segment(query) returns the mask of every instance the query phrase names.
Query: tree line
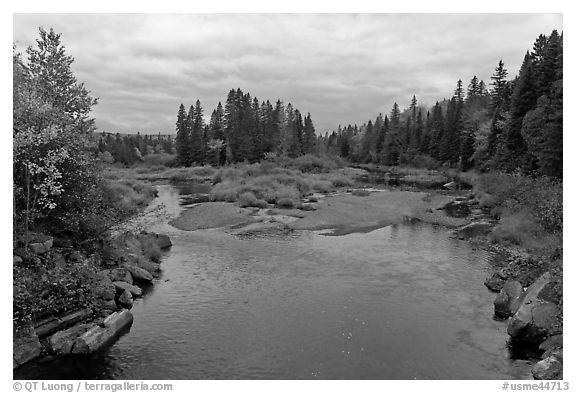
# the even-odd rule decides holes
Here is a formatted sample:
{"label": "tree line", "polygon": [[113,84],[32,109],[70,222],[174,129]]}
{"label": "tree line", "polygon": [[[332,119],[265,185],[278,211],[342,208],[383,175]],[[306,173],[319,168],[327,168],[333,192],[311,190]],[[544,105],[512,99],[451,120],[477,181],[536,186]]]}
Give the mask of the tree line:
{"label": "tree line", "polygon": [[179,163],[186,166],[207,164],[220,165],[244,161],[253,162],[261,160],[271,155],[284,155],[293,157],[316,152],[316,133],[310,113],[305,116],[289,102],[285,107],[281,100],[277,100],[274,106],[268,100],[260,104],[259,100],[238,88],[229,91],[224,107],[220,101],[211,114],[209,125],[204,123],[202,103],[198,100],[187,110],[182,103],[177,113],[175,147]]}
{"label": "tree line", "polygon": [[147,155],[156,154],[172,154],[174,151],[174,143],[172,135],[161,135],[160,133],[156,135],[141,135],[139,131],[137,134],[126,134],[122,135],[119,133],[114,134],[110,133],[102,132],[98,139],[97,154],[102,161],[110,163],[118,162],[128,166],[130,166],[139,161],[142,161]]}
{"label": "tree line", "polygon": [[391,165],[440,163],[465,170],[474,167],[484,170],[520,171],[524,173],[562,177],[563,130],[563,36],[555,30],[548,36],[541,34],[536,40],[532,50],[526,53],[518,76],[510,80],[504,63],[500,60],[491,78],[490,89],[475,76],[470,81],[465,91],[462,81],[458,80],[453,96],[438,102],[430,109],[420,106],[414,95],[408,109],[401,111],[395,102],[389,115],[378,115],[374,122],[370,120],[361,126],[348,125],[318,138],[318,152],[338,155],[353,162],[372,163]]}

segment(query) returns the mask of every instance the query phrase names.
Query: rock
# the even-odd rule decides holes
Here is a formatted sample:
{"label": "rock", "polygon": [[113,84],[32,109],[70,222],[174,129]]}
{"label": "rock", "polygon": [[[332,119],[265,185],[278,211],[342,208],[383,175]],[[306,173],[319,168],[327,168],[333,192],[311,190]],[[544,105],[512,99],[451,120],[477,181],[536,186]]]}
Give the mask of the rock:
{"label": "rock", "polygon": [[28,248],[35,254],[38,255],[43,254],[49,251],[51,248],[53,244],[53,240],[51,237],[41,242],[33,242],[28,244]]}
{"label": "rock", "polygon": [[457,184],[453,181],[448,183],[447,183],[443,185],[443,187],[448,189],[453,190],[457,188]]}
{"label": "rock", "polygon": [[96,306],[101,310],[111,311],[115,311],[119,308],[118,307],[116,303],[113,299],[111,300],[107,300],[99,299],[101,300],[97,301]]}
{"label": "rock", "polygon": [[534,379],[539,380],[563,380],[563,357],[562,350],[554,352],[549,356],[536,363],[531,370],[533,375]]}
{"label": "rock", "polygon": [[490,222],[485,220],[474,222],[469,224],[456,230],[455,233],[458,238],[462,240],[482,235],[486,235],[490,233],[493,228],[493,224]]}
{"label": "rock", "polygon": [[126,290],[122,292],[122,293],[118,299],[118,305],[126,309],[131,309],[133,305],[133,297],[130,291]]}
{"label": "rock", "polygon": [[558,334],[549,337],[545,340],[539,345],[539,349],[545,352],[544,356],[542,357],[547,357],[546,351],[547,352],[549,352],[563,347],[563,334]]}
{"label": "rock", "polygon": [[489,289],[494,292],[500,292],[504,285],[508,277],[503,268],[500,271],[496,272],[490,277],[488,277],[484,283],[485,286]]}
{"label": "rock", "polygon": [[13,255],[13,265],[16,265],[22,263],[23,261],[22,257],[17,255]]}
{"label": "rock", "polygon": [[146,282],[148,283],[152,282],[153,278],[152,274],[144,269],[133,265],[127,265],[129,264],[123,266],[130,272],[130,273],[133,279],[133,280],[137,281]]}
{"label": "rock", "polygon": [[517,342],[532,344],[539,344],[547,337],[556,333],[556,328],[557,318],[561,310],[556,304],[540,299],[539,295],[541,291],[550,281],[550,273],[545,273],[527,288],[520,300],[520,306],[510,321],[507,330],[509,335]]}
{"label": "rock", "polygon": [[142,294],[142,289],[134,285],[132,285],[122,281],[114,281],[113,284],[115,287],[117,293],[122,293],[126,291],[130,292],[132,296],[141,296]]}
{"label": "rock", "polygon": [[47,343],[48,350],[52,353],[56,355],[65,355],[71,353],[76,340],[79,337],[87,331],[97,325],[93,323],[88,324],[79,324],[72,327],[66,330],[59,331],[48,338]]}
{"label": "rock", "polygon": [[446,211],[446,214],[452,217],[461,218],[467,217],[470,213],[470,207],[466,201],[451,201],[441,208]]}
{"label": "rock", "polygon": [[129,271],[125,268],[114,268],[109,271],[109,276],[112,281],[123,281],[129,284],[133,284],[133,279]]}
{"label": "rock", "polygon": [[94,326],[77,338],[72,349],[72,354],[89,354],[94,353],[106,347],[115,339],[120,335],[120,333],[131,325],[133,321],[133,317],[129,310],[123,310],[112,314],[103,321],[101,325]]}
{"label": "rock", "polygon": [[55,332],[66,328],[90,317],[94,312],[90,309],[81,309],[56,318],[51,318],[47,320],[42,321],[35,326],[35,331],[37,335],[41,338],[49,335]]}
{"label": "rock", "polygon": [[515,281],[509,280],[504,285],[501,291],[496,298],[494,302],[494,311],[496,316],[500,318],[507,318],[513,315],[518,309],[520,305],[520,298],[523,292],[523,287],[519,282]]}
{"label": "rock", "polygon": [[303,203],[301,207],[301,210],[308,211],[316,211],[317,209],[317,208],[314,204],[310,203]]}
{"label": "rock", "polygon": [[158,276],[161,269],[160,264],[155,262],[149,261],[144,258],[138,258],[138,259],[134,261],[134,264],[139,267],[147,271],[153,275],[154,277]]}
{"label": "rock", "polygon": [[104,276],[99,279],[94,285],[92,291],[95,297],[105,300],[113,300],[116,294],[116,287],[113,283],[109,276]]}
{"label": "rock", "polygon": [[32,328],[31,328],[23,332],[13,338],[13,369],[38,357],[41,353],[41,345],[38,337]]}

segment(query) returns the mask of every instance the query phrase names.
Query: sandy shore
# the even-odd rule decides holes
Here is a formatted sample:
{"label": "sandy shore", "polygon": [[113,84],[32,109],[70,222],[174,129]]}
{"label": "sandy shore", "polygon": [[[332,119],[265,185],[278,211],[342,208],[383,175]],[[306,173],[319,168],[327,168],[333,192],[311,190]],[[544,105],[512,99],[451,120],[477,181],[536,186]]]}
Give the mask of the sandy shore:
{"label": "sandy shore", "polygon": [[296,230],[312,230],[331,229],[337,234],[368,231],[412,219],[452,227],[468,224],[469,219],[449,217],[442,211],[435,210],[453,199],[451,196],[430,194],[423,192],[397,191],[375,191],[366,196],[355,196],[349,193],[339,193],[327,196],[312,204],[318,209],[314,211],[267,209],[254,214],[257,209],[247,208],[240,208],[231,203],[219,202],[204,203],[183,211],[181,215],[169,224],[183,230],[192,230],[214,228],[250,226],[249,228],[267,225],[271,222],[281,224]]}

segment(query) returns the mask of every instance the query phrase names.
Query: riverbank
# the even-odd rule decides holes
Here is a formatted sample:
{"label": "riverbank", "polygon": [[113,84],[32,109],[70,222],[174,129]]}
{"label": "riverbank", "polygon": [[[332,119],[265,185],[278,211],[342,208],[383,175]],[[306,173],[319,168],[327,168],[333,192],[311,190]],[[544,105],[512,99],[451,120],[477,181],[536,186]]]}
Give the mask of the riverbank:
{"label": "riverbank", "polygon": [[[509,323],[510,345],[518,351],[530,350],[541,355],[542,361],[535,365],[533,373],[536,379],[553,379],[562,374],[562,270],[561,249],[550,253],[550,244],[558,244],[557,240],[549,236],[534,247],[535,242],[523,243],[509,223],[515,220],[515,212],[522,211],[523,218],[527,216],[527,205],[510,205],[516,194],[507,188],[503,196],[493,190],[499,186],[493,182],[490,189],[486,188],[486,178],[473,174],[457,174],[456,182],[434,191],[429,184],[447,180],[436,173],[432,182],[423,175],[418,182],[413,175],[409,184],[400,180],[396,186],[386,185],[385,189],[341,187],[325,193],[309,192],[290,205],[298,208],[286,209],[276,203],[264,202],[241,208],[242,201],[235,203],[209,202],[191,206],[170,224],[185,230],[226,227],[226,231],[239,235],[262,234],[295,230],[327,230],[323,234],[342,235],[355,232],[365,232],[404,221],[418,221],[440,225],[454,229],[454,237],[472,242],[478,247],[490,250],[502,256],[494,267],[494,274],[486,278],[486,287],[499,294],[495,300],[495,316],[502,319],[501,304],[507,302]],[[541,311],[546,314],[545,323],[524,317],[529,306],[536,299],[544,305]],[[367,178],[366,173],[356,168],[353,178]],[[520,288],[513,294],[508,293],[509,287]],[[422,180],[426,191],[417,191]],[[538,228],[532,227],[528,234],[538,233]],[[387,181],[399,179],[387,175]],[[538,200],[531,200],[532,205],[539,204]],[[514,305],[508,307],[513,297]],[[461,188],[450,191],[445,188]]]}

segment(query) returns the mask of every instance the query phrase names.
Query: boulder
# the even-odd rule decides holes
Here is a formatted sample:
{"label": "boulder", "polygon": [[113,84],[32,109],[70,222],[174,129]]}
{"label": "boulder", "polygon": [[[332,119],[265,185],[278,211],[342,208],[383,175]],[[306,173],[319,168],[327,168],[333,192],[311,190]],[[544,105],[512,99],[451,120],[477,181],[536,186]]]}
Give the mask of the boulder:
{"label": "boulder", "polygon": [[76,340],[83,334],[87,331],[96,326],[93,322],[89,324],[79,324],[72,327],[68,329],[60,331],[54,334],[48,338],[47,343],[47,347],[50,352],[55,355],[63,355],[70,354],[74,345]]}
{"label": "boulder", "polygon": [[459,201],[453,200],[440,208],[440,210],[445,210],[447,215],[458,218],[463,218],[468,216],[471,212],[469,205],[467,201]]}
{"label": "boulder", "polygon": [[113,281],[121,281],[125,282],[129,284],[133,284],[133,279],[129,271],[125,268],[114,268],[109,271],[109,278]]}
{"label": "boulder", "polygon": [[539,345],[539,349],[545,352],[543,356],[543,357],[547,357],[549,353],[555,350],[559,349],[563,347],[563,334],[558,334],[549,337],[545,340]]}
{"label": "boulder", "polygon": [[72,349],[72,354],[91,354],[107,347],[115,339],[120,335],[122,331],[128,328],[133,323],[133,317],[129,310],[124,310],[114,313],[109,316],[99,325],[94,326],[77,338]]}
{"label": "boulder", "polygon": [[23,261],[22,257],[17,255],[13,255],[13,265],[16,265],[22,263]]}
{"label": "boulder", "polygon": [[460,239],[463,240],[478,236],[485,235],[489,234],[492,230],[494,226],[491,222],[484,220],[473,222],[465,226],[460,228],[455,231],[456,236]]}
{"label": "boulder", "polygon": [[545,273],[529,286],[520,299],[520,305],[517,311],[513,316],[509,323],[507,331],[514,341],[530,344],[539,344],[547,337],[556,333],[557,325],[557,319],[561,312],[560,307],[553,303],[540,299],[539,295],[542,290],[550,281],[550,273]]}
{"label": "boulder", "polygon": [[53,240],[52,238],[48,238],[47,240],[35,242],[32,242],[28,244],[28,248],[35,254],[39,255],[48,252],[51,248],[53,244]]}
{"label": "boulder", "polygon": [[453,181],[450,182],[445,184],[444,183],[443,187],[451,190],[455,190],[457,188],[457,184]]}
{"label": "boulder", "polygon": [[32,328],[30,328],[14,337],[13,344],[13,369],[36,358],[41,355],[41,345],[38,337]]}
{"label": "boulder", "polygon": [[494,292],[500,292],[504,285],[508,277],[504,269],[502,269],[497,272],[493,273],[493,275],[489,277],[485,280],[484,285],[489,289]]}
{"label": "boulder", "polygon": [[56,318],[52,318],[39,322],[34,328],[37,335],[41,338],[49,335],[57,331],[64,329],[88,318],[92,316],[93,312],[91,309],[82,309],[60,316]]}
{"label": "boulder", "polygon": [[115,288],[116,293],[120,293],[121,294],[126,291],[127,291],[133,296],[141,296],[142,294],[142,289],[134,285],[132,285],[122,281],[114,281],[113,284]]}
{"label": "boulder", "polygon": [[523,286],[517,281],[508,280],[504,285],[494,302],[494,311],[496,316],[500,318],[507,318],[512,316],[518,309],[520,305],[520,299],[523,292]]}
{"label": "boulder", "polygon": [[153,277],[151,273],[144,269],[133,265],[129,265],[127,264],[123,266],[130,272],[130,273],[133,279],[133,280],[137,281],[150,283],[153,279]]}
{"label": "boulder", "polygon": [[316,205],[311,203],[303,203],[301,207],[301,210],[308,211],[316,211],[317,209]]}
{"label": "boulder", "polygon": [[116,292],[116,288],[109,276],[106,272],[101,272],[98,276],[97,280],[93,286],[92,291],[95,297],[105,300],[113,300],[115,296]]}
{"label": "boulder", "polygon": [[106,300],[100,299],[100,300],[96,302],[96,307],[101,310],[104,311],[115,311],[119,308],[118,307],[116,303],[113,299],[111,300]]}
{"label": "boulder", "polygon": [[563,380],[563,353],[562,349],[554,352],[548,356],[536,363],[533,367],[531,371],[534,379],[539,380]]}
{"label": "boulder", "polygon": [[124,291],[123,291],[119,298],[117,302],[120,307],[127,309],[131,309],[133,305],[133,297],[130,291],[126,290]]}

